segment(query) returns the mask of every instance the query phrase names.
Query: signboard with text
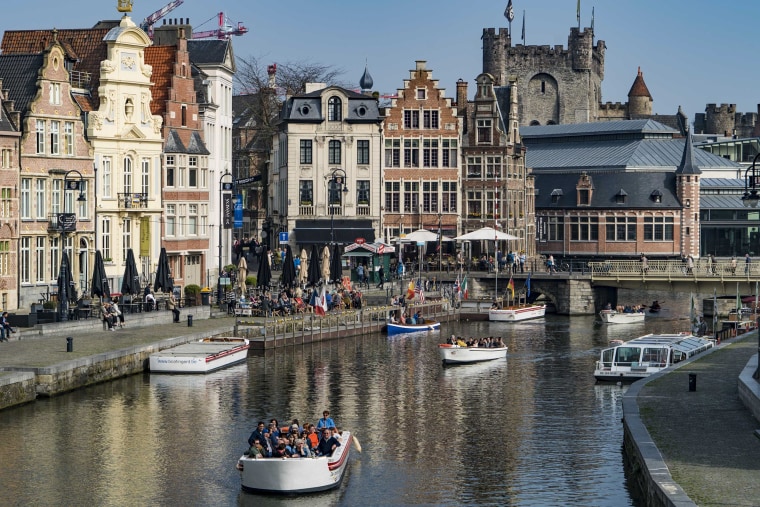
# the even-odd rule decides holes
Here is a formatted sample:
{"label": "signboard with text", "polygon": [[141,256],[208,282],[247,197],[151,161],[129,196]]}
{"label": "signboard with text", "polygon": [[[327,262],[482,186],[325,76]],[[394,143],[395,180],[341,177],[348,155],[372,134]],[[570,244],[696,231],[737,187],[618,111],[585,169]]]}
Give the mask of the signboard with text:
{"label": "signboard with text", "polygon": [[235,197],[234,210],[234,228],[243,228],[243,199],[241,194],[237,194]]}
{"label": "signboard with text", "polygon": [[234,206],[233,202],[232,195],[228,193],[224,193],[222,201],[222,221],[223,229],[233,229],[233,210]]}
{"label": "signboard with text", "polygon": [[76,231],[76,226],[77,218],[75,213],[58,213],[57,218],[57,222],[59,230],[63,232],[71,232]]}

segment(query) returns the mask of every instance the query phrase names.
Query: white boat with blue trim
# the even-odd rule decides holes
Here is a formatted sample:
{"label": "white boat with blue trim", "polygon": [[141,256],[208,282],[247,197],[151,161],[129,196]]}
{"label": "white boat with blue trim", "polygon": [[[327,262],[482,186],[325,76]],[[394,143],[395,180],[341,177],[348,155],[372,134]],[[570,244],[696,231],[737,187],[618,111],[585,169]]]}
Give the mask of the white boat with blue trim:
{"label": "white boat with blue trim", "polygon": [[393,335],[407,333],[426,331],[432,331],[440,329],[440,322],[432,320],[426,319],[420,324],[405,324],[389,322],[387,324],[387,335]]}

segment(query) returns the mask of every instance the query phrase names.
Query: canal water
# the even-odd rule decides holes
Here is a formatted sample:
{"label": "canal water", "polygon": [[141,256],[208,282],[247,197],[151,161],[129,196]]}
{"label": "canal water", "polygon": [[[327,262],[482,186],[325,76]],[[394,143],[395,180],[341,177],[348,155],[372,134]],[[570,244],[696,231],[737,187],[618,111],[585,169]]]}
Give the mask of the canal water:
{"label": "canal water", "polygon": [[[612,339],[628,339],[650,332],[682,331],[688,327],[689,295],[667,298],[664,312],[639,325],[602,326],[592,317],[555,316],[517,324],[466,322],[444,326],[440,333],[392,336],[372,335],[273,351],[264,356],[251,356],[247,363],[204,376],[140,374],[0,413],[0,488],[3,505],[245,505],[390,505],[637,506],[627,487],[622,455],[621,399],[626,386],[594,384],[593,369],[600,350]],[[235,465],[257,421],[276,417],[282,424],[292,418],[316,423],[323,410],[329,408],[338,425],[356,433],[364,453],[353,452],[343,484],[336,490],[296,499],[242,493]],[[502,336],[510,348],[507,360],[452,367],[442,367],[435,345],[452,333],[473,336]],[[663,296],[630,293],[633,304]]]}

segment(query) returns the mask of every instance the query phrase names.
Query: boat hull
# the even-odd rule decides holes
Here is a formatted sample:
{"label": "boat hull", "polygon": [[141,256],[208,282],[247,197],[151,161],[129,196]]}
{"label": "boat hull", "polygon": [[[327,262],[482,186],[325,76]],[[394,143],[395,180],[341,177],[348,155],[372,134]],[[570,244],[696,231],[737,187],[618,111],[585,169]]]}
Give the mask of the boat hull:
{"label": "boat hull", "polygon": [[231,365],[246,361],[249,348],[249,340],[240,338],[209,338],[182,345],[149,355],[149,368],[152,373],[209,373]]}
{"label": "boat hull", "polygon": [[408,324],[401,324],[387,323],[387,335],[393,335],[407,333],[427,331],[438,330],[440,327],[440,322],[432,321],[427,321],[423,324],[418,324],[414,325]]}
{"label": "boat hull", "polygon": [[620,324],[639,323],[645,321],[645,313],[640,312],[628,313],[621,313],[614,311],[610,311],[602,310],[600,313],[601,321],[607,324]]}
{"label": "boat hull", "polygon": [[339,486],[343,478],[348,463],[352,442],[351,432],[343,431],[341,438],[342,443],[331,457],[301,458],[270,458],[252,459],[244,455],[238,461],[237,467],[240,473],[242,490],[250,492],[281,494],[301,494],[328,490]]}
{"label": "boat hull", "polygon": [[470,347],[462,347],[455,345],[439,344],[439,354],[444,364],[465,364],[488,361],[504,358],[507,356],[507,347],[490,348]]}
{"label": "boat hull", "polygon": [[489,321],[504,322],[514,322],[538,318],[544,317],[545,313],[545,305],[530,305],[526,306],[518,306],[501,309],[489,309]]}

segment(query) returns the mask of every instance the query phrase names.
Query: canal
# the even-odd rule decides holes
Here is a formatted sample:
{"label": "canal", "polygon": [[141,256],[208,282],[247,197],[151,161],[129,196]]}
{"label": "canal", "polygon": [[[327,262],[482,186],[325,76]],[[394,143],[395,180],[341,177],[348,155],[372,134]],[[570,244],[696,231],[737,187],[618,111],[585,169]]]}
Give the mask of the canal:
{"label": "canal", "polygon": [[[265,356],[251,356],[247,363],[204,376],[138,375],[0,412],[2,470],[0,484],[4,504],[19,505],[472,505],[530,505],[619,506],[637,505],[628,490],[622,463],[621,399],[626,386],[595,384],[592,372],[599,352],[612,339],[628,339],[647,333],[686,330],[689,296],[667,297],[664,312],[639,325],[603,326],[590,317],[548,316],[544,319],[517,324],[472,322],[445,325],[440,333],[395,336],[371,335],[272,351]],[[294,500],[242,493],[235,463],[257,421],[275,417],[283,423],[293,418],[314,423],[327,407],[339,426],[352,430],[361,442],[363,453],[354,452],[342,486],[333,491]],[[442,367],[435,345],[452,333],[468,336],[502,336],[510,348],[507,360],[465,366]],[[658,295],[630,293],[631,302],[642,303]]]}

